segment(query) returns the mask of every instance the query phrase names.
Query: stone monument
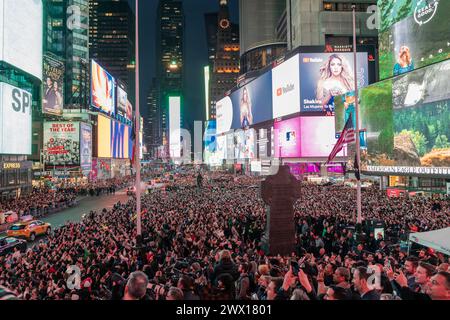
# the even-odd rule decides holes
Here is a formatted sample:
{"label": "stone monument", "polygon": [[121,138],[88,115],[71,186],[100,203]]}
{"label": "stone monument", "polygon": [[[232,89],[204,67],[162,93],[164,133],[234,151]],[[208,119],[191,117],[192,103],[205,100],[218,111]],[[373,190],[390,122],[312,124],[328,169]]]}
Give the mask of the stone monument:
{"label": "stone monument", "polygon": [[272,256],[279,255],[289,255],[295,251],[295,234],[294,213],[293,206],[295,202],[300,196],[300,187],[301,183],[290,172],[289,166],[280,166],[278,173],[271,176],[261,183],[261,194],[264,202],[269,208],[267,215],[267,225],[265,234],[263,238],[263,246],[265,253]]}

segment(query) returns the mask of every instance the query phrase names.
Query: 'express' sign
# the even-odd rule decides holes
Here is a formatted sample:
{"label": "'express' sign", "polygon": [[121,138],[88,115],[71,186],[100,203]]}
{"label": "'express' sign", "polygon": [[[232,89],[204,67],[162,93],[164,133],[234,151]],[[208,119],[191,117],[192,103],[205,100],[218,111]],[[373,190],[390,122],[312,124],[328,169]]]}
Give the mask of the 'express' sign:
{"label": "'express' sign", "polygon": [[21,168],[21,164],[19,163],[3,163],[3,169],[19,169]]}

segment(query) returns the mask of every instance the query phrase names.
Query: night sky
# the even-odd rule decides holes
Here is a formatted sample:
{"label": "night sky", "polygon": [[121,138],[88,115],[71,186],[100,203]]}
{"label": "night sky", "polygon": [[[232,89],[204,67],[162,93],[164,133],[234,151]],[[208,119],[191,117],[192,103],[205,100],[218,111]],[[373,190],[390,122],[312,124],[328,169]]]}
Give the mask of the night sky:
{"label": "night sky", "polygon": [[[183,0],[183,4],[185,17],[185,28],[184,41],[185,51],[184,96],[186,115],[186,121],[189,127],[186,129],[193,129],[193,120],[205,120],[205,111],[204,82],[203,67],[208,64],[208,57],[204,17],[204,13],[217,12],[219,8],[219,0]],[[145,106],[152,79],[155,75],[156,64],[155,49],[155,35],[158,0],[140,0],[139,4],[140,34],[140,68],[141,72],[140,91],[140,105],[142,109]],[[238,0],[229,0],[231,19],[233,23],[238,23],[239,19],[238,12]],[[130,4],[134,7],[134,0],[129,0]]]}

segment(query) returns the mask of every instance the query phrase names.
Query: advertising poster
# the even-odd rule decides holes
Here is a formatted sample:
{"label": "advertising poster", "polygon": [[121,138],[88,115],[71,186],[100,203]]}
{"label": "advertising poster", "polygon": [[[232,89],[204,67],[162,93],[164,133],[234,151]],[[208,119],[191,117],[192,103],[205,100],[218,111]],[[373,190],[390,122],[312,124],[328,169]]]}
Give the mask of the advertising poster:
{"label": "advertising poster", "polygon": [[[312,117],[300,117],[300,127],[301,129],[300,134],[302,138],[301,149],[301,153],[302,157],[328,157],[337,141],[335,131],[335,121],[333,117],[323,116]],[[336,156],[344,156],[345,148]]]}
{"label": "advertising poster", "polygon": [[214,120],[208,120],[210,121],[206,121],[206,127],[205,129],[203,141],[204,149],[203,159],[204,163],[210,163],[210,159],[212,156],[216,151],[216,121]]}
{"label": "advertising poster", "polygon": [[0,82],[0,154],[19,155],[31,155],[32,137],[32,96],[29,92],[8,84]]}
{"label": "advertising poster", "polygon": [[98,122],[97,127],[97,142],[98,158],[111,158],[111,119],[108,118],[99,114],[97,122]]}
{"label": "advertising poster", "polygon": [[216,103],[216,112],[217,130],[217,134],[219,134],[227,132],[231,130],[233,121],[233,104],[231,98],[228,96],[220,100]]}
{"label": "advertising poster", "polygon": [[44,156],[46,165],[55,166],[75,166],[80,164],[80,122],[44,122]]}
{"label": "advertising poster", "polygon": [[117,86],[117,114],[128,119],[127,116],[127,106],[128,102],[127,97],[127,92],[119,86]]}
{"label": "advertising poster", "polygon": [[[375,165],[375,163],[386,165],[393,164],[392,157],[394,139],[393,116],[393,105],[392,101],[393,89],[393,84],[392,80],[386,80],[371,85],[359,90],[359,126],[365,135],[365,139],[364,144],[368,150],[362,150],[361,159],[361,169],[364,169],[368,165]],[[353,92],[348,93],[335,98],[335,127],[336,133],[340,134],[344,127],[347,118],[354,108],[355,97]],[[354,124],[356,127],[356,118]]]}
{"label": "advertising poster", "polygon": [[302,139],[300,129],[300,118],[296,117],[291,119],[277,122],[274,123],[274,145],[275,157],[278,158],[301,157],[301,145]]}
{"label": "advertising poster", "polygon": [[53,58],[48,56],[44,56],[43,63],[43,89],[42,112],[48,114],[59,115],[59,116],[63,114],[64,100],[64,76],[65,70],[64,63]]}
{"label": "advertising poster", "polygon": [[298,54],[272,69],[272,88],[273,110],[273,119],[295,113],[300,112],[300,83],[299,56]]}
{"label": "advertising poster", "polygon": [[221,136],[217,136],[217,149],[216,153],[217,157],[219,160],[223,160],[227,158],[227,143],[226,136],[222,135]]}
{"label": "advertising poster", "polygon": [[378,5],[381,15],[381,23],[379,35],[379,54],[380,78],[383,79],[403,74],[414,70],[449,58],[450,52],[450,20],[448,16],[450,9],[450,1],[446,0],[399,0],[395,1],[387,0],[379,0]]}
{"label": "advertising poster", "polygon": [[0,61],[4,61],[13,66],[41,80],[42,80],[43,58],[43,12],[43,6],[42,1],[36,0],[0,0]]}
{"label": "advertising poster", "polygon": [[236,130],[234,133],[234,151],[235,159],[237,160],[241,160],[245,159],[245,132],[242,130]]}
{"label": "advertising poster", "polygon": [[125,140],[127,140],[125,136],[126,132],[128,135],[128,130],[126,130],[127,126],[115,120],[111,120],[111,137],[110,141],[111,145],[111,158],[118,159],[123,159],[128,157],[128,146],[125,145]]}
{"label": "advertising poster", "polygon": [[232,129],[246,128],[254,124],[272,119],[271,73],[270,70],[232,93],[230,97],[231,97],[233,109],[233,115]]}
{"label": "advertising poster", "polygon": [[133,110],[133,107],[130,101],[128,100],[127,99],[126,115],[126,119],[131,121],[133,118],[132,114]]}
{"label": "advertising poster", "polygon": [[[324,112],[328,115],[334,115],[334,103],[335,97],[354,90],[354,73],[353,52],[338,52],[336,53],[304,53],[300,54],[300,80],[301,112]],[[366,87],[369,83],[369,77],[368,54],[365,52],[357,52],[357,78],[359,88]]]}
{"label": "advertising poster", "polygon": [[91,72],[91,105],[95,108],[110,115],[115,113],[115,79],[103,68],[96,62],[92,59]]}
{"label": "advertising poster", "polygon": [[244,157],[247,159],[255,159],[256,157],[257,144],[256,133],[255,129],[248,129],[250,130],[245,130],[245,153]]}
{"label": "advertising poster", "polygon": [[92,130],[92,126],[88,124],[84,123],[80,123],[80,164],[81,168],[85,175],[91,171],[92,167]]}

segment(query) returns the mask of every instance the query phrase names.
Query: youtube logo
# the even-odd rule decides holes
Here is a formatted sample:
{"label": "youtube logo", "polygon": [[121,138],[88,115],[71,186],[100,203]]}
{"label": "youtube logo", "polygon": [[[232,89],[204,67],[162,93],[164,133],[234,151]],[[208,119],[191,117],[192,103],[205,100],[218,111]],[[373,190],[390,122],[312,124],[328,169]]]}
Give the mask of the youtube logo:
{"label": "youtube logo", "polygon": [[283,93],[283,91],[281,87],[277,89],[277,96],[281,96]]}

